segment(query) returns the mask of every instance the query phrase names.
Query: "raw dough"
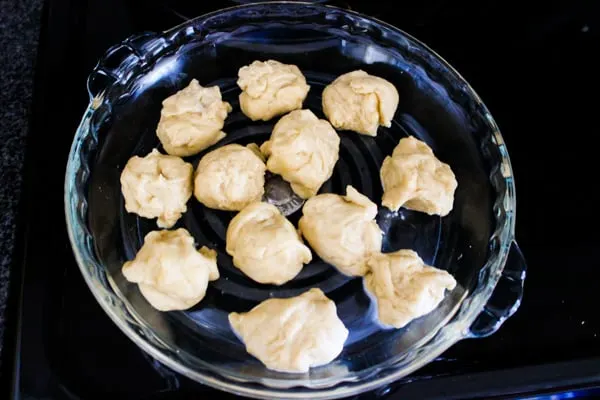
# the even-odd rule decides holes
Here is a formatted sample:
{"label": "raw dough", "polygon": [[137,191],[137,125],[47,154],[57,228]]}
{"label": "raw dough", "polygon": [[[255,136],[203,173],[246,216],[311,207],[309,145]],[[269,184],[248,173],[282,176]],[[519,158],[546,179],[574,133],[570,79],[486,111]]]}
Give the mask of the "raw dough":
{"label": "raw dough", "polygon": [[400,140],[399,144],[395,148],[392,155],[385,158],[381,168],[380,175],[384,191],[382,205],[396,212],[402,205],[406,208],[426,213],[430,215],[436,215],[445,216],[452,210],[457,182],[454,174],[448,165],[440,161],[435,157],[431,148],[425,143],[411,136]]}
{"label": "raw dough", "polygon": [[338,160],[340,139],[333,127],[325,120],[320,120],[309,110],[295,110],[284,116],[274,126],[270,140],[261,145],[261,150],[268,159],[267,164],[267,169],[272,172],[281,175],[283,179],[290,183],[293,191],[302,198],[308,198],[314,196],[325,181],[331,177],[335,164]]}
{"label": "raw dough", "polygon": [[274,205],[262,202],[257,202],[246,207],[232,219],[227,230],[226,239],[226,250],[233,258],[234,265],[256,282],[267,284],[281,285],[293,279],[300,271],[305,263],[311,262],[312,256],[310,249],[305,245],[292,223],[287,220]]}
{"label": "raw dough", "polygon": [[181,228],[174,231],[163,230],[150,232],[145,236],[143,246],[136,255],[134,260],[126,262],[123,266],[122,273],[128,281],[138,284],[141,293],[152,306],[160,311],[185,310],[195,305],[204,298],[209,280],[213,281],[219,278],[219,274],[216,261],[217,255],[215,251],[204,247],[197,251],[194,245],[194,239],[185,229]]}
{"label": "raw dough", "polygon": [[300,231],[312,248],[323,260],[332,265],[346,275],[361,276],[365,274],[367,270],[366,262],[372,253],[381,251],[382,239],[382,232],[374,219],[377,213],[377,206],[367,197],[361,194],[351,186],[346,187],[346,197],[335,194],[320,194],[308,200],[303,207],[303,215],[299,222]]}
{"label": "raw dough", "polygon": [[171,228],[187,209],[186,203],[192,194],[192,180],[193,168],[191,164],[185,162],[179,157],[161,154],[154,148],[151,153],[143,157],[134,156],[128,160],[120,177],[121,187],[125,203],[125,207],[128,212],[137,214],[146,218],[157,218],[157,225],[162,228]]}
{"label": "raw dough", "polygon": [[239,211],[249,204],[261,200],[264,192],[265,175],[266,167],[263,160],[255,153],[256,145],[245,147],[238,144],[230,144],[212,151],[202,157],[196,170],[194,185],[194,194],[197,200],[210,208],[222,210]]}
{"label": "raw dough", "polygon": [[257,358],[269,369],[283,372],[298,373],[308,372],[309,368],[327,364],[336,358],[341,352],[349,332],[338,317],[335,303],[326,297],[320,289],[314,288],[296,297],[284,299],[273,298],[264,301],[246,313],[229,313],[229,321],[234,331],[244,343],[249,354]]}
{"label": "raw dough", "polygon": [[274,117],[302,107],[303,102],[307,95],[310,88],[305,78],[297,66],[285,64],[272,60],[256,61],[239,69],[237,85],[243,90],[239,97],[241,110],[248,117],[254,121],[260,120],[267,121]]}
{"label": "raw dough", "polygon": [[322,97],[322,103],[323,111],[333,126],[338,129],[349,130],[371,136],[376,136],[379,125],[390,127],[399,102],[399,95],[394,85],[382,78],[370,75],[364,71],[358,70],[340,76],[324,89]]}
{"label": "raw dough", "polygon": [[183,157],[194,155],[214,144],[224,137],[225,133],[221,131],[228,114],[232,109],[229,103],[222,101],[221,93],[218,86],[202,87],[197,80],[193,79],[188,86],[163,101],[163,107],[161,111],[161,116],[157,129],[157,135],[167,153]]}
{"label": "raw dough", "polygon": [[411,250],[401,250],[391,253],[374,255],[368,262],[369,271],[364,278],[364,286],[368,293],[376,299],[378,309],[377,313],[379,321],[385,325],[400,328],[405,326],[412,320],[428,313],[435,309],[443,299],[445,290],[452,290],[456,285],[455,279],[446,271],[425,265],[417,253]]}

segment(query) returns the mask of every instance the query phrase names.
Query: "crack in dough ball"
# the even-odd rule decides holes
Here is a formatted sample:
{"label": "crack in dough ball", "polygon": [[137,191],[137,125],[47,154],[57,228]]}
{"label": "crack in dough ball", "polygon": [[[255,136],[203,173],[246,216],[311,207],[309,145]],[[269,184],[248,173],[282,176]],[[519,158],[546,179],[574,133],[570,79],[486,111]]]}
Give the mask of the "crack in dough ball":
{"label": "crack in dough ball", "polygon": [[377,205],[368,198],[357,191],[351,186],[346,187],[346,197],[335,194],[320,194],[308,200],[303,207],[303,215],[299,222],[300,231],[315,252],[326,262],[332,265],[344,274],[351,276],[363,276],[367,271],[366,263],[371,254],[381,251],[382,241],[382,232],[374,218],[377,214]]}
{"label": "crack in dough ball", "polygon": [[349,332],[337,315],[336,305],[320,289],[314,288],[296,297],[284,299],[269,299],[262,302],[247,313],[229,313],[229,321],[234,331],[245,345],[248,352],[262,362],[268,369],[291,373],[306,373],[312,367],[324,365],[332,361],[341,353]]}
{"label": "crack in dough ball", "polygon": [[270,139],[261,146],[261,150],[268,159],[267,164],[267,169],[272,172],[281,175],[283,179],[290,183],[293,191],[299,196],[306,199],[315,195],[323,184],[331,177],[335,165],[339,157],[340,139],[333,127],[325,120],[318,119],[310,110],[295,110],[281,118],[274,127]]}
{"label": "crack in dough ball", "polygon": [[426,265],[416,252],[409,250],[400,250],[393,253],[379,254],[375,255],[368,260],[369,271],[364,278],[364,286],[368,293],[376,300],[378,320],[384,325],[396,328],[401,328],[405,326],[412,320],[427,314],[434,310],[444,298],[445,290],[453,290],[456,285],[456,281],[448,272]]}
{"label": "crack in dough ball", "polygon": [[239,97],[241,111],[253,121],[261,120],[267,121],[276,116],[301,108],[310,88],[305,78],[297,66],[285,64],[272,60],[256,61],[239,69],[237,85],[243,90]]}
{"label": "crack in dough ball", "polygon": [[236,144],[230,144],[212,151],[203,156],[197,167],[194,184],[194,194],[197,200],[209,208],[232,211],[239,211],[249,204],[261,200],[264,193],[265,176],[266,166],[255,144],[251,144],[246,147]]}
{"label": "crack in dough ball", "polygon": [[384,160],[380,171],[380,175],[384,191],[381,204],[393,211],[397,211],[401,207],[418,211],[433,215],[445,216],[453,209],[454,195],[457,186],[457,182],[454,174],[449,166],[436,158],[431,148],[425,143],[411,136],[400,140],[399,144],[395,148],[391,157],[387,156]]}
{"label": "crack in dough ball", "polygon": [[185,162],[179,157],[161,154],[154,148],[153,151],[144,157],[135,156],[129,159],[120,177],[122,193],[125,201],[125,207],[128,212],[133,213],[145,218],[157,218],[157,225],[162,228],[171,228],[187,209],[186,204],[192,194],[192,180],[193,168],[191,164]]}
{"label": "crack in dough ball", "polygon": [[371,136],[376,136],[379,125],[390,127],[399,102],[399,95],[394,85],[382,78],[370,75],[362,70],[358,70],[341,75],[324,89],[322,97],[323,112],[334,127],[341,130],[349,130]]}
{"label": "crack in dough ball", "polygon": [[152,306],[160,311],[183,310],[191,308],[204,298],[208,283],[219,278],[219,274],[216,261],[217,255],[215,251],[204,247],[197,251],[194,245],[194,240],[187,230],[181,228],[174,231],[163,230],[150,232],[145,236],[143,245],[132,261],[128,261],[123,265],[122,272],[125,278],[130,282],[137,283],[141,293]]}
{"label": "crack in dough ball", "polygon": [[303,265],[311,261],[312,257],[310,249],[305,245],[292,223],[273,205],[262,202],[257,202],[246,207],[232,219],[227,230],[226,239],[226,252],[232,256],[234,265],[254,281],[265,284],[281,285],[293,279],[301,270]]}
{"label": "crack in dough ball", "polygon": [[193,79],[188,86],[164,100],[160,118],[157,128],[157,135],[165,150],[168,154],[184,157],[196,154],[214,144],[227,135],[221,131],[228,114],[232,109],[229,103],[222,101],[221,93],[218,86],[202,87],[197,80]]}

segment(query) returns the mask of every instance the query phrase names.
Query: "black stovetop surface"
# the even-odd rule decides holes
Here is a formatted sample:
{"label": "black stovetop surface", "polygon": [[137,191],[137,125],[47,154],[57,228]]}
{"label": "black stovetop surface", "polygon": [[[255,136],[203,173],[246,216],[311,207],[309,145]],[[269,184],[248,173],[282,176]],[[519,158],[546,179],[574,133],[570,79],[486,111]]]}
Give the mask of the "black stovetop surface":
{"label": "black stovetop surface", "polygon": [[[517,239],[529,265],[523,302],[518,312],[490,338],[461,341],[436,361],[391,388],[359,397],[367,399],[385,395],[392,398],[527,396],[537,393],[562,391],[580,395],[572,390],[600,386],[600,317],[598,295],[600,288],[600,263],[597,257],[600,196],[596,192],[598,163],[597,112],[598,63],[593,61],[600,49],[599,18],[592,1],[544,5],[531,12],[503,1],[474,2],[433,0],[410,4],[366,0],[331,3],[368,14],[393,24],[419,38],[443,56],[468,80],[485,101],[502,130],[512,160],[517,186]],[[183,378],[148,358],[118,330],[96,303],[82,279],[71,252],[65,228],[62,198],[64,173],[70,142],[87,103],[85,78],[105,49],[132,34],[150,30],[163,30],[208,11],[234,4],[230,1],[92,0],[48,0],[46,7],[37,70],[35,96],[26,163],[26,184],[21,216],[20,244],[14,268],[3,366],[4,390],[10,390],[12,398],[51,399],[175,399],[214,395],[214,391]]]}

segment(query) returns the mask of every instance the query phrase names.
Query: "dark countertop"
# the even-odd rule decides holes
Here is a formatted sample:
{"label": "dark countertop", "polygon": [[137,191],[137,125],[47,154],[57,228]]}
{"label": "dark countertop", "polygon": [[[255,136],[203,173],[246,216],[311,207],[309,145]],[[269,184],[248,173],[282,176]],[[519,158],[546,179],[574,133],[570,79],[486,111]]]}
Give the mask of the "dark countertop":
{"label": "dark countertop", "polygon": [[8,287],[15,235],[17,211],[22,181],[22,171],[32,96],[34,70],[43,0],[0,0],[0,122],[0,203],[1,207],[0,220],[0,352],[3,340],[4,312],[8,291]]}

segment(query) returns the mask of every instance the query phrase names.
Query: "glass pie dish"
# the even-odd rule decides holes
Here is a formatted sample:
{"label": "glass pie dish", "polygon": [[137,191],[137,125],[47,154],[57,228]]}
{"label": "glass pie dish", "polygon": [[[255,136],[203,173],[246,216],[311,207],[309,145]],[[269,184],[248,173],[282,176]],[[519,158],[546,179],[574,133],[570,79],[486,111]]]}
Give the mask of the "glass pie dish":
{"label": "glass pie dish", "polygon": [[[205,15],[161,33],[146,32],[132,37],[109,49],[88,78],[90,102],[72,143],[65,179],[65,210],[70,240],[78,264],[88,286],[109,317],[137,345],[165,366],[201,383],[244,396],[262,398],[339,398],[371,390],[398,380],[431,361],[459,340],[490,335],[517,310],[522,296],[526,265],[514,238],[515,212],[515,187],[507,149],[491,114],[467,82],[449,65],[424,44],[392,26],[357,13],[315,4],[273,2],[238,6]],[[197,306],[185,311],[162,313],[152,308],[121,272],[122,263],[133,258],[147,233],[157,229],[156,222],[126,213],[118,179],[126,161],[134,155],[144,156],[159,144],[155,131],[163,99],[186,86],[193,77],[204,86],[218,85],[233,109],[224,126],[227,137],[194,157],[185,158],[196,166],[203,154],[228,143],[264,143],[277,119],[267,122],[252,122],[239,111],[237,70],[253,61],[270,59],[298,65],[312,87],[303,106],[323,119],[320,94],[325,86],[342,73],[360,69],[389,80],[399,89],[400,103],[391,128],[380,128],[376,138],[341,131],[340,158],[331,177],[320,191],[343,194],[348,183],[380,205],[382,192],[378,168],[401,138],[411,134],[430,144],[437,157],[451,166],[458,180],[453,212],[443,218],[403,209],[394,213],[380,206],[377,221],[384,233],[383,252],[409,248],[417,251],[426,263],[451,272],[458,284],[434,311],[401,329],[383,329],[373,321],[374,307],[362,288],[361,280],[344,276],[315,256],[294,280],[282,286],[256,284],[235,268],[225,250],[225,230],[234,213],[208,209],[192,198],[185,213],[174,228],[184,227],[194,236],[197,245],[217,249],[221,278],[209,284],[207,295]],[[302,375],[269,371],[257,360],[248,354],[229,326],[227,313],[246,311],[269,297],[292,297],[316,286],[337,303],[338,313],[350,332],[343,351],[336,360]],[[295,225],[300,217],[301,204],[274,175],[267,182],[265,200],[276,204]]]}

